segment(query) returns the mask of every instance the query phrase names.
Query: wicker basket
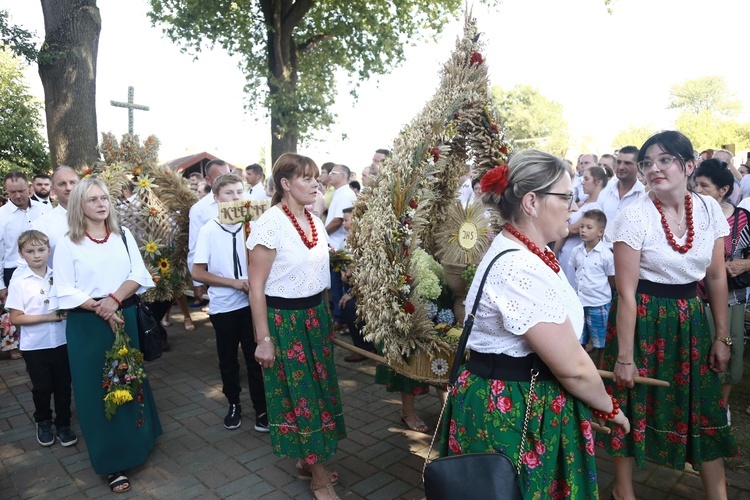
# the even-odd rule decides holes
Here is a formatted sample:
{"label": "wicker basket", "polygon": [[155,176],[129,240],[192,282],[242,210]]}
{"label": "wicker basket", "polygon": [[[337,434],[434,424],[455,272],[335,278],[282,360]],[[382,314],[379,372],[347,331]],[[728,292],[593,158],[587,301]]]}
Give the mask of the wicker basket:
{"label": "wicker basket", "polygon": [[450,369],[455,358],[455,350],[448,351],[441,351],[434,357],[427,355],[424,351],[418,350],[410,356],[406,362],[396,362],[388,365],[394,370],[400,374],[415,380],[439,386],[447,386]]}

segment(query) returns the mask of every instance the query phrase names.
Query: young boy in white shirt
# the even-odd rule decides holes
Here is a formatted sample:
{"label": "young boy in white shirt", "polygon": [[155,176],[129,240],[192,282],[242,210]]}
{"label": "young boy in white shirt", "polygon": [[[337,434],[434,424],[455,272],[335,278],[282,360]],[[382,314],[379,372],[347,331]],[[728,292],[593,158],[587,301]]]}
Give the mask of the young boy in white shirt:
{"label": "young boy in white shirt", "polygon": [[[52,268],[47,267],[50,250],[49,240],[45,234],[36,230],[27,230],[20,235],[18,241],[19,253],[27,265],[18,268],[11,279],[6,306],[10,311],[11,322],[17,326],[24,326],[20,341],[20,347],[32,385],[37,441],[43,446],[51,446],[57,438],[64,447],[76,444],[77,438],[70,428],[71,420],[71,379],[67,348],[65,315],[57,310],[56,300],[51,295],[53,284]],[[52,418],[51,399],[54,395],[56,433],[52,432]]]}
{"label": "young boy in white shirt", "polygon": [[602,239],[607,221],[606,216],[601,210],[593,209],[588,211],[581,217],[579,235],[582,241],[571,253],[570,261],[575,270],[575,289],[584,308],[584,328],[579,342],[585,346],[590,340],[597,351],[597,367],[602,368],[608,316],[612,296],[611,292],[614,281],[614,260],[613,253]]}
{"label": "young boy in white shirt", "polygon": [[[229,402],[229,409],[224,421],[224,427],[231,430],[240,427],[242,414],[240,402],[240,366],[238,360],[238,348],[241,344],[247,369],[250,396],[256,413],[255,431],[269,433],[267,410],[262,370],[253,355],[257,346],[254,337],[253,324],[248,298],[249,285],[242,223],[230,224],[220,224],[218,217],[207,222],[199,231],[191,275],[195,280],[209,286],[209,317],[216,332],[216,343],[224,394]],[[224,174],[215,179],[212,186],[213,197],[219,203],[243,200],[244,186],[240,178],[233,174]]]}

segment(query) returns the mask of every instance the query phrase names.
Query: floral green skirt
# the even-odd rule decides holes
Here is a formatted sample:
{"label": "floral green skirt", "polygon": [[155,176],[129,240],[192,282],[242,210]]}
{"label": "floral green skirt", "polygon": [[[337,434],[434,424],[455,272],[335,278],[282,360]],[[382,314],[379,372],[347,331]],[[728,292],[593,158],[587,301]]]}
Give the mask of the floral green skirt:
{"label": "floral green skirt", "polygon": [[[522,457],[521,489],[525,499],[598,498],[598,492],[593,434],[587,405],[568,395],[556,380],[537,382],[531,400],[531,415]],[[464,453],[501,452],[508,456],[514,464],[518,463],[522,432],[530,383],[526,382],[487,380],[463,370],[454,389],[450,394],[442,428],[441,456],[456,455]]]}
{"label": "floral green skirt", "polygon": [[268,308],[268,320],[275,347],[275,362],[272,368],[263,370],[272,446],[276,456],[303,459],[310,464],[328,460],[336,452],[339,440],[346,437],[346,432],[332,348],[333,331],[332,322],[327,304],[324,302],[313,308],[300,310],[283,310]]}
{"label": "floral green skirt", "polygon": [[[622,410],[631,422],[631,432],[626,436],[619,427],[613,427],[611,435],[597,435],[597,445],[602,446],[614,457],[634,457],[637,464],[642,467],[647,459],[676,469],[683,469],[686,461],[699,471],[703,462],[738,455],[738,449],[730,428],[727,423],[726,408],[721,400],[721,386],[718,374],[709,369],[708,361],[712,340],[703,304],[699,299],[671,299],[638,293],[637,298],[637,312],[634,345],[634,361],[640,375],[669,381],[669,388],[637,384],[631,389],[618,387],[611,381],[605,381],[607,391],[618,399]],[[616,323],[617,299],[613,299],[609,319],[605,349],[604,368],[610,371],[614,368],[618,353]]]}
{"label": "floral green skirt", "polygon": [[387,392],[396,392],[417,395],[427,394],[429,391],[429,385],[425,383],[417,381],[399,374],[384,364],[378,363],[376,367],[375,383],[385,386]]}

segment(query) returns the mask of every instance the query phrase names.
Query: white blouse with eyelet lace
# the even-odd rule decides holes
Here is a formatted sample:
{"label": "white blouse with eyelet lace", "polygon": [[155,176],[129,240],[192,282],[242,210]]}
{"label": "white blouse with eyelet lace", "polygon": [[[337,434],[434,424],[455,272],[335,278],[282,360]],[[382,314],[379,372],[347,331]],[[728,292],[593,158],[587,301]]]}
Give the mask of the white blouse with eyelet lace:
{"label": "white blouse with eyelet lace", "polygon": [[530,252],[526,247],[508,239],[501,233],[495,239],[478,267],[466,300],[466,312],[471,311],[481,279],[491,259],[506,249],[519,249],[508,253],[498,259],[491,269],[484,287],[475,319],[466,347],[477,352],[523,357],[534,352],[523,336],[532,327],[540,323],[562,324],[569,317],[573,327],[568,334],[577,339],[583,327],[583,309],[577,295],[561,271],[556,274],[537,256]]}
{"label": "white blouse with eyelet lace", "polygon": [[[318,241],[315,247],[308,249],[290,220],[281,209],[279,205],[275,205],[265,212],[257,221],[251,222],[251,231],[246,243],[247,248],[251,250],[258,244],[277,251],[266,283],[265,295],[286,298],[302,298],[312,296],[330,287],[329,254],[327,234],[321,219],[313,215],[313,219],[318,235]],[[247,273],[252,274],[253,270],[249,268]]]}
{"label": "white blouse with eyelet lace", "polygon": [[[712,198],[693,193],[693,215],[695,235],[692,248],[684,254],[674,250],[667,241],[660,214],[649,196],[643,196],[623,210],[612,223],[608,224],[605,234],[605,239],[610,242],[624,242],[630,247],[641,252],[639,279],[646,280],[662,284],[686,284],[703,279],[710,263],[715,242],[718,238],[729,235],[730,229],[719,204]],[[678,244],[684,245],[687,237],[687,230],[682,238],[674,238]]]}

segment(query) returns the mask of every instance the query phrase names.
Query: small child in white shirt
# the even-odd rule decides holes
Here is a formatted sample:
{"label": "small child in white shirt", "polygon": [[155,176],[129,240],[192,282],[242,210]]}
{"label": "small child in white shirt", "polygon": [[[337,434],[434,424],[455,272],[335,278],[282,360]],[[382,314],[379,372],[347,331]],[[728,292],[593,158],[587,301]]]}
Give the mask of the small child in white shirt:
{"label": "small child in white shirt", "polygon": [[[36,230],[27,230],[20,235],[18,241],[19,253],[28,265],[19,267],[14,274],[9,285],[6,307],[10,310],[12,324],[24,327],[20,339],[20,347],[32,385],[32,395],[35,409],[34,414],[37,430],[37,441],[43,446],[51,446],[57,438],[64,447],[76,444],[77,438],[71,430],[71,376],[67,348],[65,315],[56,310],[56,301],[50,296],[53,284],[52,269],[47,266],[50,250],[49,240],[45,234]],[[52,418],[51,399],[54,395],[56,434],[52,432]]]}
{"label": "small child in white shirt", "polygon": [[586,212],[581,218],[581,224],[579,234],[582,241],[571,253],[570,262],[575,271],[575,278],[574,287],[584,308],[584,327],[580,339],[580,343],[585,346],[590,340],[597,351],[597,367],[602,368],[607,324],[612,295],[611,291],[614,283],[614,260],[613,253],[602,239],[607,221],[606,216],[601,210],[593,209]]}

